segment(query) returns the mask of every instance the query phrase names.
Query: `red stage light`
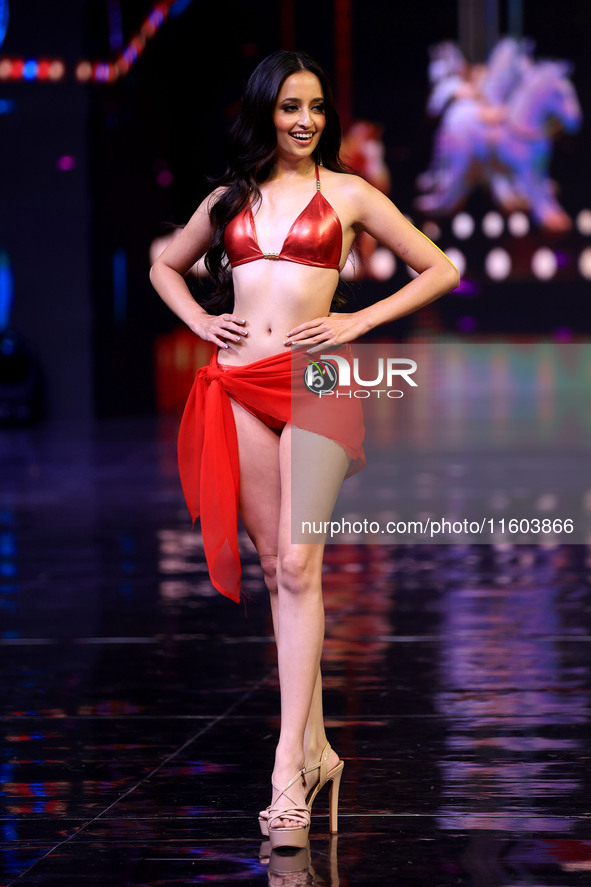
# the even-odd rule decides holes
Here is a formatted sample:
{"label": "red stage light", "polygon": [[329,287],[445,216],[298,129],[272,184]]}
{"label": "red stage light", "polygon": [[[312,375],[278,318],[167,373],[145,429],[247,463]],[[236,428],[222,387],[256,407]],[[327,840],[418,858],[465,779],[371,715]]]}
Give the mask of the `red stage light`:
{"label": "red stage light", "polygon": [[44,59],[38,62],[37,71],[37,76],[39,80],[45,80],[49,78],[50,70],[50,63],[48,60]]}
{"label": "red stage light", "polygon": [[10,77],[13,79],[22,79],[24,70],[24,61],[21,59],[17,59],[12,61]]}

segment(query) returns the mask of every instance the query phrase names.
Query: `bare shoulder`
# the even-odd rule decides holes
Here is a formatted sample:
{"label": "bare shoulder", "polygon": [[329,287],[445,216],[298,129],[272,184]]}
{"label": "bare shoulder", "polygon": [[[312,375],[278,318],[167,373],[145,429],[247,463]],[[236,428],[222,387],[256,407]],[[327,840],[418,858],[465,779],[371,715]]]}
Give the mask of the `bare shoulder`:
{"label": "bare shoulder", "polygon": [[371,185],[360,175],[347,173],[340,173],[327,170],[321,173],[321,178],[330,189],[345,203],[353,207],[359,206],[377,195],[382,194],[378,190]]}
{"label": "bare shoulder", "polygon": [[363,180],[359,175],[347,173],[336,172],[328,169],[322,168],[320,174],[321,182],[338,192],[344,197],[348,196],[349,192],[354,193],[358,182],[363,182]]}
{"label": "bare shoulder", "polygon": [[191,230],[196,227],[200,227],[205,224],[209,225],[211,209],[217,202],[227,189],[225,186],[221,186],[209,193],[200,203],[189,220],[185,228]]}

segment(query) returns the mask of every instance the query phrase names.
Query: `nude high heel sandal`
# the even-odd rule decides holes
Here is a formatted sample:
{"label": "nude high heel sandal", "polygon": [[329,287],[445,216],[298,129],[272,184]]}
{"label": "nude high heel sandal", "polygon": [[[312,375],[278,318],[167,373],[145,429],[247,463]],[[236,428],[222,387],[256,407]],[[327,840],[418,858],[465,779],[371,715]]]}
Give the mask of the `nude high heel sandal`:
{"label": "nude high heel sandal", "polygon": [[[268,810],[268,833],[272,850],[282,847],[305,848],[308,842],[310,822],[310,811],[309,806],[298,806],[289,795],[287,791],[299,781],[303,779],[304,772],[303,767],[290,781],[287,785],[280,789],[272,783],[273,787],[278,793],[274,803]],[[286,809],[281,809],[276,806],[278,800],[283,796],[294,805]],[[281,819],[294,820],[300,824],[294,826],[282,825]]]}
{"label": "nude high heel sandal", "polygon": [[[338,830],[338,801],[341,777],[345,762],[341,761],[330,771],[326,769],[331,750],[331,745],[327,742],[321,753],[320,760],[315,764],[303,771],[304,776],[317,770],[319,771],[319,780],[307,791],[306,802],[310,812],[312,805],[317,795],[327,782],[331,782],[329,798],[329,828],[331,834],[336,834]],[[268,815],[271,807],[269,806],[259,814],[258,820],[262,836],[267,838],[269,834],[268,825]]]}
{"label": "nude high heel sandal", "polygon": [[335,835],[338,831],[338,803],[341,778],[345,763],[341,761],[333,768],[328,771],[328,761],[331,750],[331,745],[327,742],[322,752],[320,762],[304,770],[304,775],[319,770],[318,782],[309,790],[306,800],[310,814],[314,800],[322,788],[329,782],[329,832]]}

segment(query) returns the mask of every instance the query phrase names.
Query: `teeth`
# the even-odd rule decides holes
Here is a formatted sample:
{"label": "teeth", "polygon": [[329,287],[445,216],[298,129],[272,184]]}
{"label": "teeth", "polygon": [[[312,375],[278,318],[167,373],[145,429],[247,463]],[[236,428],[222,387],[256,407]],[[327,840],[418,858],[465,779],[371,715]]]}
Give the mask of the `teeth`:
{"label": "teeth", "polygon": [[313,134],[298,134],[292,133],[291,136],[299,140],[304,141],[310,140],[313,136]]}

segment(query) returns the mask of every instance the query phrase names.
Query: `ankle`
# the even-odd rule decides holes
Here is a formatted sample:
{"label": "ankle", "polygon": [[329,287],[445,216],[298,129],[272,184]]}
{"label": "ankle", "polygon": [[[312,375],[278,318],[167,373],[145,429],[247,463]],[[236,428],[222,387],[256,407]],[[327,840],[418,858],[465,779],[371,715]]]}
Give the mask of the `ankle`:
{"label": "ankle", "polygon": [[325,734],[321,736],[306,737],[304,748],[305,754],[305,765],[309,766],[317,763],[327,743],[326,735]]}
{"label": "ankle", "polygon": [[304,763],[304,759],[302,751],[297,751],[293,749],[283,750],[278,747],[276,751],[273,772],[273,780],[277,776],[284,779],[288,776],[290,778],[303,769]]}

